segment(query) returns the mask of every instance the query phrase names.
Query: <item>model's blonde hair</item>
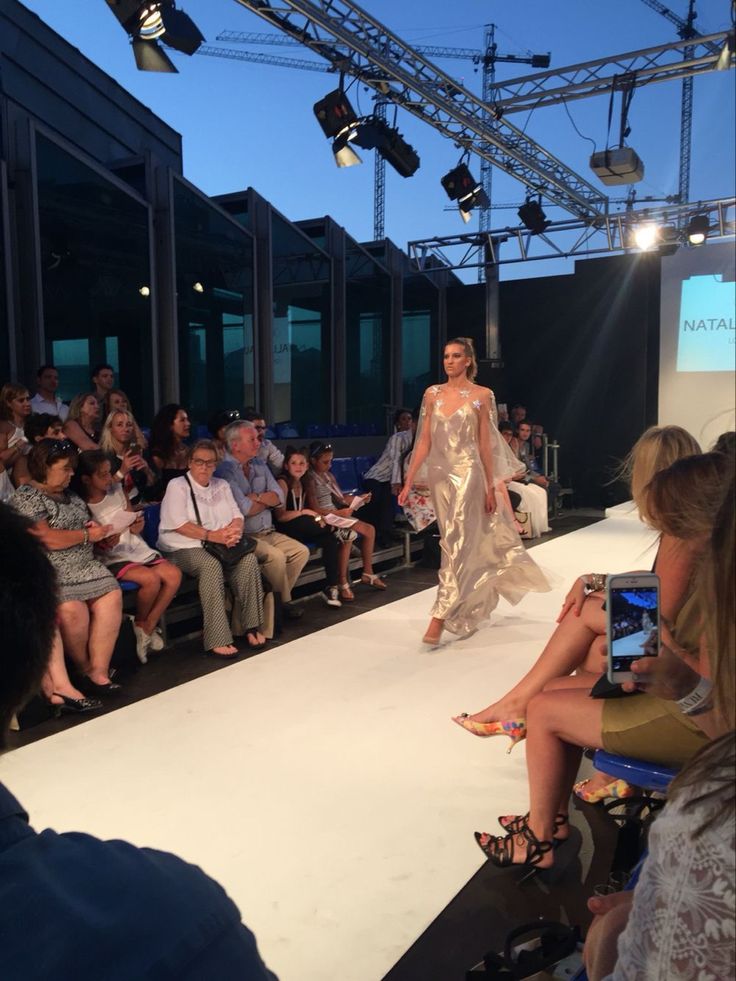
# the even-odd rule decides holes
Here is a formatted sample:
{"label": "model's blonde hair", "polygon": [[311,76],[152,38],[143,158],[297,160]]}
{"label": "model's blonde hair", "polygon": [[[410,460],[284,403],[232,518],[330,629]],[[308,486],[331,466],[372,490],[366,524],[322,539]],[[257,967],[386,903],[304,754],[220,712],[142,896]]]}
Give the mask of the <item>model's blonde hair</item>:
{"label": "model's blonde hair", "polygon": [[147,447],[147,442],[131,411],[120,409],[116,409],[108,414],[103,425],[102,431],[100,436],[99,445],[101,449],[109,453],[115,453],[117,456],[117,451],[111,431],[112,422],[118,416],[125,416],[132,422],[133,428],[133,440],[143,448]]}
{"label": "model's blonde hair", "polygon": [[638,509],[642,521],[651,524],[651,519],[647,510],[646,495],[645,491],[655,474],[667,468],[681,458],[701,453],[701,448],[695,439],[685,430],[678,426],[651,426],[640,436],[625,459],[616,477],[627,481],[630,485],[632,498]]}
{"label": "model's blonde hair", "polygon": [[446,342],[445,347],[452,345],[458,345],[463,347],[466,357],[470,358],[470,363],[467,367],[466,371],[466,375],[471,382],[474,382],[477,375],[478,368],[476,355],[473,340],[468,337],[457,337],[451,339]]}

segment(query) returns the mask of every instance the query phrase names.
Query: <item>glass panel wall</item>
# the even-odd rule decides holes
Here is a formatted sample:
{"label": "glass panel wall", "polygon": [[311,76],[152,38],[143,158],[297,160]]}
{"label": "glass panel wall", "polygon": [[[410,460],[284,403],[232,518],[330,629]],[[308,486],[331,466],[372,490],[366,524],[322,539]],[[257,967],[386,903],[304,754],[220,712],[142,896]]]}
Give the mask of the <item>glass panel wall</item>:
{"label": "glass panel wall", "polygon": [[90,386],[90,369],[97,363],[110,362],[116,370],[116,383],[128,393],[137,416],[144,425],[151,419],[153,408],[152,330],[148,208],[43,135],[36,134],[37,181],[46,358],[60,367],[60,397],[67,399]]}
{"label": "glass panel wall", "polygon": [[274,422],[291,421],[302,433],[309,423],[325,423],[331,421],[331,364],[330,263],[327,256],[278,214],[272,212],[273,284],[273,356]]}
{"label": "glass panel wall", "polygon": [[437,356],[438,336],[439,290],[424,275],[410,275],[403,280],[402,351],[402,398],[404,405],[412,408],[420,404],[425,388],[441,380]]}
{"label": "glass panel wall", "polygon": [[187,407],[195,421],[203,424],[216,409],[242,408],[255,403],[253,299],[253,243],[249,233],[229,219],[178,178],[173,179],[173,199],[174,203],[181,401]]}
{"label": "glass panel wall", "polygon": [[374,423],[383,432],[386,419],[386,406],[390,401],[390,312],[391,286],[389,273],[359,246],[348,237],[346,253],[346,391],[347,421],[351,423]]}
{"label": "glass panel wall", "polygon": [[9,357],[9,337],[10,325],[8,321],[7,269],[9,257],[6,253],[4,231],[7,214],[7,209],[5,175],[4,167],[0,165],[0,383],[10,380]]}

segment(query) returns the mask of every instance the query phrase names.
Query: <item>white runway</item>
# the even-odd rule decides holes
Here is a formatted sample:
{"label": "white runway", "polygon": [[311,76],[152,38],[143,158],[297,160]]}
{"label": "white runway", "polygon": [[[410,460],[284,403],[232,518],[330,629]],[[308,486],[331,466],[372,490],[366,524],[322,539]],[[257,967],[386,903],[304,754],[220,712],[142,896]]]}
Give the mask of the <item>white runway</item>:
{"label": "white runway", "polygon": [[2,779],[29,811],[34,827],[81,831],[173,851],[200,865],[224,885],[257,937],[262,956],[283,981],[379,981],[483,862],[471,831],[494,826],[496,813],[527,810],[524,744],[506,757],[506,739],[475,739],[450,722],[450,715],[479,709],[506,690],[535,659],[549,634],[568,585],[581,571],[611,572],[650,568],[653,537],[637,520],[610,519],[533,549],[535,560],[559,575],[562,584],[551,594],[530,595],[515,609],[502,602],[491,624],[471,638],[428,653],[420,643],[433,590],[404,599],[16,751],[0,761]]}

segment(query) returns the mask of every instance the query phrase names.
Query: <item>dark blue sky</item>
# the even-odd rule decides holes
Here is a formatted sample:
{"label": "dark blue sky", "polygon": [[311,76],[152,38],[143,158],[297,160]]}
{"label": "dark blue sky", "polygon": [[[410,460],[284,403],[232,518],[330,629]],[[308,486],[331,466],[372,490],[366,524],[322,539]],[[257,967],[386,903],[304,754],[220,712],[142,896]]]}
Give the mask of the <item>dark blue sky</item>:
{"label": "dark blue sky", "polygon": [[[180,75],[152,75],[136,71],[126,36],[103,0],[24,0],[28,7],[183,135],[185,176],[208,193],[223,193],[252,185],[292,220],[330,214],[360,241],[372,238],[373,194],[372,153],[364,152],[364,166],[343,170],[335,168],[329,146],[312,115],[312,104],[335,86],[334,76],[202,57],[175,56]],[[475,0],[426,0],[372,0],[363,6],[410,43],[482,48],[484,23],[496,22],[499,51],[512,54],[551,51],[553,68],[674,40],[676,28],[640,0],[619,0],[615,4],[580,0],[516,0],[514,4]],[[399,113],[398,126],[422,158],[419,172],[406,180],[387,167],[386,234],[403,248],[409,239],[454,234],[464,228],[456,212],[445,211],[448,202],[438,179],[457,162],[459,153],[451,143],[406,113]],[[691,187],[691,201],[734,194],[734,72],[709,74],[695,81]],[[677,191],[679,150],[680,82],[653,85],[635,92],[630,114],[630,142],[646,164],[645,180],[638,185],[638,195],[666,196]],[[552,107],[513,116],[513,122],[579,173],[597,183],[587,167],[592,145],[577,134],[563,107]],[[182,0],[181,6],[193,18],[211,44],[220,30],[268,31],[266,23],[231,0]],[[602,97],[571,103],[569,109],[578,130],[603,149],[606,137],[608,98]],[[699,0],[697,26],[703,34],[728,27],[728,0]],[[525,195],[522,185],[495,171],[494,203],[520,203]],[[468,61],[441,61],[441,67],[479,93],[480,77]],[[502,276],[542,275],[567,268],[556,260],[503,268]],[[493,227],[517,223],[515,211],[496,211]],[[350,99],[368,113],[370,97],[355,85]],[[527,73],[515,66],[499,65],[498,79]],[[278,54],[312,58],[309,51],[293,49],[269,49]],[[672,9],[682,17],[688,5],[682,0],[672,0]],[[472,159],[471,170],[479,173],[479,161]]]}

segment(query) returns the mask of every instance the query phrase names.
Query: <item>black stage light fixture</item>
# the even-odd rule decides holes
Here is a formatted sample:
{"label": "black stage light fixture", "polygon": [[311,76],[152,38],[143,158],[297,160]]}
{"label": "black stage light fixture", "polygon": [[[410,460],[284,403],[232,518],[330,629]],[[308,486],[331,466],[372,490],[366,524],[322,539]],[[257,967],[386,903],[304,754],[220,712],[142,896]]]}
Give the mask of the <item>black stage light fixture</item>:
{"label": "black stage light fixture", "polygon": [[176,8],[175,0],[105,0],[111,10],[132,41],[135,60],[139,70],[177,73],[177,69],[160,47],[157,40],[170,47],[189,55],[193,55],[205,39],[191,18],[181,10]]}
{"label": "black stage light fixture", "polygon": [[659,240],[658,251],[661,256],[670,256],[675,254],[678,250],[681,240],[679,229],[673,225],[669,224],[660,226],[659,231]]}
{"label": "black stage light fixture", "polygon": [[343,89],[335,89],[313,105],[313,111],[326,137],[333,140],[332,149],[338,167],[352,166],[361,163],[361,159],[348,144],[356,138],[358,118]]}
{"label": "black stage light fixture", "polygon": [[540,234],[544,232],[550,223],[547,219],[539,201],[527,198],[526,202],[518,210],[518,216],[524,226],[533,234]]}
{"label": "black stage light fixture", "polygon": [[704,214],[692,216],[686,227],[685,232],[688,242],[691,246],[698,247],[705,243],[709,231],[710,225],[708,216]]}
{"label": "black stage light fixture", "polygon": [[470,213],[475,207],[487,208],[490,202],[481,184],[475,180],[466,164],[462,162],[441,178],[441,183],[450,200],[457,201],[459,210],[462,220],[466,223],[470,221]]}
{"label": "black stage light fixture", "polygon": [[398,128],[389,126],[382,118],[371,116],[362,119],[356,129],[354,140],[356,144],[365,149],[374,149],[403,177],[411,177],[420,166],[420,158],[412,146],[405,141]]}

